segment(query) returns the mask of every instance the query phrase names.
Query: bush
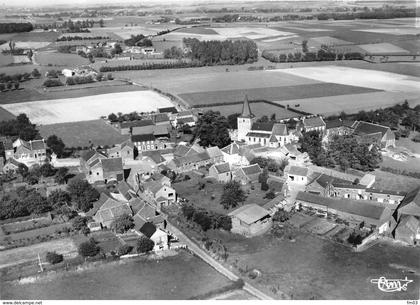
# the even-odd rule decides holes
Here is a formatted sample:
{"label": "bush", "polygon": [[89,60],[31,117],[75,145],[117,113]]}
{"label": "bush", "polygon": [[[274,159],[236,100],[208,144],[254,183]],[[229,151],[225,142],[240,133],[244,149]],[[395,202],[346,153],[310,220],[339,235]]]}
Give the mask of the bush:
{"label": "bush", "polygon": [[84,242],[79,245],[78,252],[82,257],[91,257],[95,256],[99,253],[101,249],[100,248],[93,239],[89,239],[91,240]]}
{"label": "bush", "polygon": [[153,250],[154,244],[154,242],[150,239],[144,236],[142,236],[137,242],[136,249],[137,253],[146,253],[152,250]]}
{"label": "bush", "polygon": [[55,252],[47,252],[46,255],[46,260],[51,264],[55,264],[59,263],[63,261],[63,256],[62,254],[58,254]]}
{"label": "bush", "polygon": [[273,221],[280,222],[284,222],[288,220],[289,220],[289,213],[284,210],[278,210],[273,216]]}
{"label": "bush", "polygon": [[125,245],[120,246],[117,251],[117,254],[120,256],[128,254],[133,250],[133,247],[129,245],[125,244]]}
{"label": "bush", "polygon": [[58,79],[48,79],[44,81],[43,86],[46,87],[52,87],[63,86],[64,84]]}
{"label": "bush", "polygon": [[363,239],[363,238],[360,233],[352,232],[348,238],[347,241],[354,246],[356,246],[362,243]]}
{"label": "bush", "polygon": [[275,193],[272,191],[270,191],[266,193],[264,197],[265,198],[270,199],[274,199],[275,197]]}

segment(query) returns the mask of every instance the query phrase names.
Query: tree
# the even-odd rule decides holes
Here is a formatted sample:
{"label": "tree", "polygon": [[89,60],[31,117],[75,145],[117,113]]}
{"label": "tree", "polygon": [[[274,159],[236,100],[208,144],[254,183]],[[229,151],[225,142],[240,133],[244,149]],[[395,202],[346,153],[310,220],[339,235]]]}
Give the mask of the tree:
{"label": "tree", "polygon": [[59,167],[57,171],[54,178],[55,182],[59,184],[65,184],[67,181],[67,177],[69,169],[65,167]]}
{"label": "tree", "polygon": [[27,177],[29,173],[29,169],[28,168],[25,164],[21,163],[19,163],[17,170],[16,169],[17,174],[21,175],[24,179],[25,178]]}
{"label": "tree", "polygon": [[270,159],[269,159],[262,157],[256,157],[251,160],[250,164],[258,164],[260,168],[264,168],[263,169],[267,167],[269,163]]}
{"label": "tree", "polygon": [[44,163],[40,168],[40,172],[43,177],[47,177],[54,176],[56,172],[56,169],[49,163]]}
{"label": "tree", "polygon": [[118,120],[118,118],[116,114],[112,113],[108,115],[108,120],[112,122],[117,122]]}
{"label": "tree", "polygon": [[228,130],[229,125],[225,117],[220,115],[221,112],[207,111],[199,118],[194,134],[194,138],[199,138],[200,140],[199,145],[206,147],[213,146],[217,146],[220,148],[227,146],[231,141]]}
{"label": "tree", "polygon": [[321,165],[323,165],[318,158],[320,154],[324,151],[322,147],[322,138],[321,134],[317,131],[310,131],[308,132],[304,132],[301,138],[299,139],[300,149],[303,152],[307,152],[312,161],[313,162],[317,165],[323,166]]}
{"label": "tree", "polygon": [[264,180],[261,184],[261,189],[262,191],[266,191],[269,190],[269,186],[267,182],[265,181]]}
{"label": "tree", "polygon": [[133,218],[129,215],[125,214],[115,219],[111,224],[111,229],[115,231],[116,233],[120,233],[121,234],[126,232],[134,227],[134,223]]}
{"label": "tree", "polygon": [[90,240],[83,242],[79,245],[78,252],[82,257],[91,257],[95,256],[99,253],[101,249],[92,238]]}
{"label": "tree", "polygon": [[58,254],[55,252],[47,252],[46,255],[46,261],[50,263],[51,264],[55,264],[59,263],[63,261],[63,256],[62,254]]}
{"label": "tree", "polygon": [[347,240],[348,242],[354,246],[356,246],[362,243],[363,239],[363,238],[360,234],[353,231],[349,236]]}
{"label": "tree", "polygon": [[150,239],[145,236],[142,236],[137,242],[136,249],[137,253],[146,253],[154,249],[154,242]]}
{"label": "tree", "polygon": [[307,46],[308,41],[307,40],[303,40],[302,43],[302,51],[303,53],[307,53],[308,51],[308,44]]}
{"label": "tree", "polygon": [[223,193],[221,197],[221,203],[224,208],[227,209],[236,207],[240,202],[244,202],[246,198],[245,194],[240,185],[239,182],[235,181],[231,181],[231,182],[226,183],[223,188]]}
{"label": "tree", "polygon": [[133,250],[133,247],[127,244],[123,244],[125,245],[120,246],[117,251],[117,254],[120,256],[128,254]]}
{"label": "tree", "polygon": [[229,115],[227,118],[228,123],[230,128],[233,129],[238,129],[237,120],[237,118],[242,114],[238,113],[234,113],[234,114]]}
{"label": "tree", "polygon": [[99,22],[98,22],[101,28],[104,27],[104,20],[102,19],[100,19]]}
{"label": "tree", "polygon": [[52,191],[48,197],[48,200],[50,204],[54,210],[59,210],[63,206],[67,206],[69,207],[71,203],[71,198],[69,193],[65,191],[59,189]]}
{"label": "tree", "polygon": [[46,143],[49,148],[60,158],[63,156],[65,148],[65,145],[61,138],[59,138],[55,135],[52,135],[48,137]]}
{"label": "tree", "polygon": [[68,191],[76,204],[77,209],[79,209],[85,212],[92,208],[93,206],[92,202],[97,200],[99,196],[98,191],[94,188],[85,180],[77,179],[72,179],[68,185]]}
{"label": "tree", "polygon": [[273,221],[278,222],[284,222],[290,219],[289,213],[282,209],[279,210],[274,213],[273,217]]}
{"label": "tree", "polygon": [[14,85],[14,89],[17,90],[19,89],[19,84],[20,86],[19,82],[15,82]]}
{"label": "tree", "polygon": [[218,228],[222,228],[223,230],[230,231],[232,228],[232,221],[231,217],[230,217],[226,215],[220,215],[217,220],[217,226]]}
{"label": "tree", "polygon": [[270,191],[266,193],[264,197],[265,198],[270,199],[274,199],[276,197],[274,192],[272,191]]}
{"label": "tree", "polygon": [[79,231],[83,230],[87,225],[88,218],[86,217],[81,216],[77,216],[73,219],[72,224],[72,226],[74,230]]}

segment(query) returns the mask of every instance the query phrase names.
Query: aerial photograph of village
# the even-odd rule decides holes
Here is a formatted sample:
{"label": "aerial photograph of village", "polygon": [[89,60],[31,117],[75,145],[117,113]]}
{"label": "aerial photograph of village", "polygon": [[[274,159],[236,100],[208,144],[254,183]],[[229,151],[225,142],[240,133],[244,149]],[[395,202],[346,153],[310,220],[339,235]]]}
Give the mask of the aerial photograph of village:
{"label": "aerial photograph of village", "polygon": [[147,300],[285,300],[389,300],[403,304],[418,305],[420,289],[420,16],[420,2],[413,0],[104,0],[13,0],[0,0],[0,299],[3,304],[22,304],[26,300],[50,301]]}

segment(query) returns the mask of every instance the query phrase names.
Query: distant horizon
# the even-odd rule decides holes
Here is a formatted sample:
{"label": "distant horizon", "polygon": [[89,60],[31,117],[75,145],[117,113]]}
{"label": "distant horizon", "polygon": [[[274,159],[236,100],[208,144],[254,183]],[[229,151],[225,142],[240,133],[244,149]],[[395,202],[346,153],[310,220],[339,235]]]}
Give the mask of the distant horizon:
{"label": "distant horizon", "polygon": [[[0,0],[0,5],[3,7],[22,8],[31,7],[29,8],[40,7],[66,7],[83,6],[83,7],[95,5],[114,5],[118,6],[139,5],[154,5],[177,4],[190,4],[199,3],[205,4],[224,3],[228,4],[234,2],[242,3],[261,2],[348,2],[351,0],[252,0],[254,1],[246,0],[162,0],[123,0],[125,1],[117,0],[74,0],[70,2],[63,0],[30,0],[32,1],[24,0],[15,0],[12,2],[5,2],[4,0]],[[373,0],[370,2],[396,2],[392,0]],[[411,2],[402,0],[397,2]]]}

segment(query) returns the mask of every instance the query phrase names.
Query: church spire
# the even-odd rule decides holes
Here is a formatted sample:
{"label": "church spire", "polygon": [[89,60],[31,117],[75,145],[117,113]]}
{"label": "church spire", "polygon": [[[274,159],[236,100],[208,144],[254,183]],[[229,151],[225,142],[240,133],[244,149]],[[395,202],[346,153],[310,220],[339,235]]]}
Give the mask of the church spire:
{"label": "church spire", "polygon": [[244,118],[250,118],[254,117],[254,116],[251,111],[247,95],[245,95],[242,111],[241,117]]}

